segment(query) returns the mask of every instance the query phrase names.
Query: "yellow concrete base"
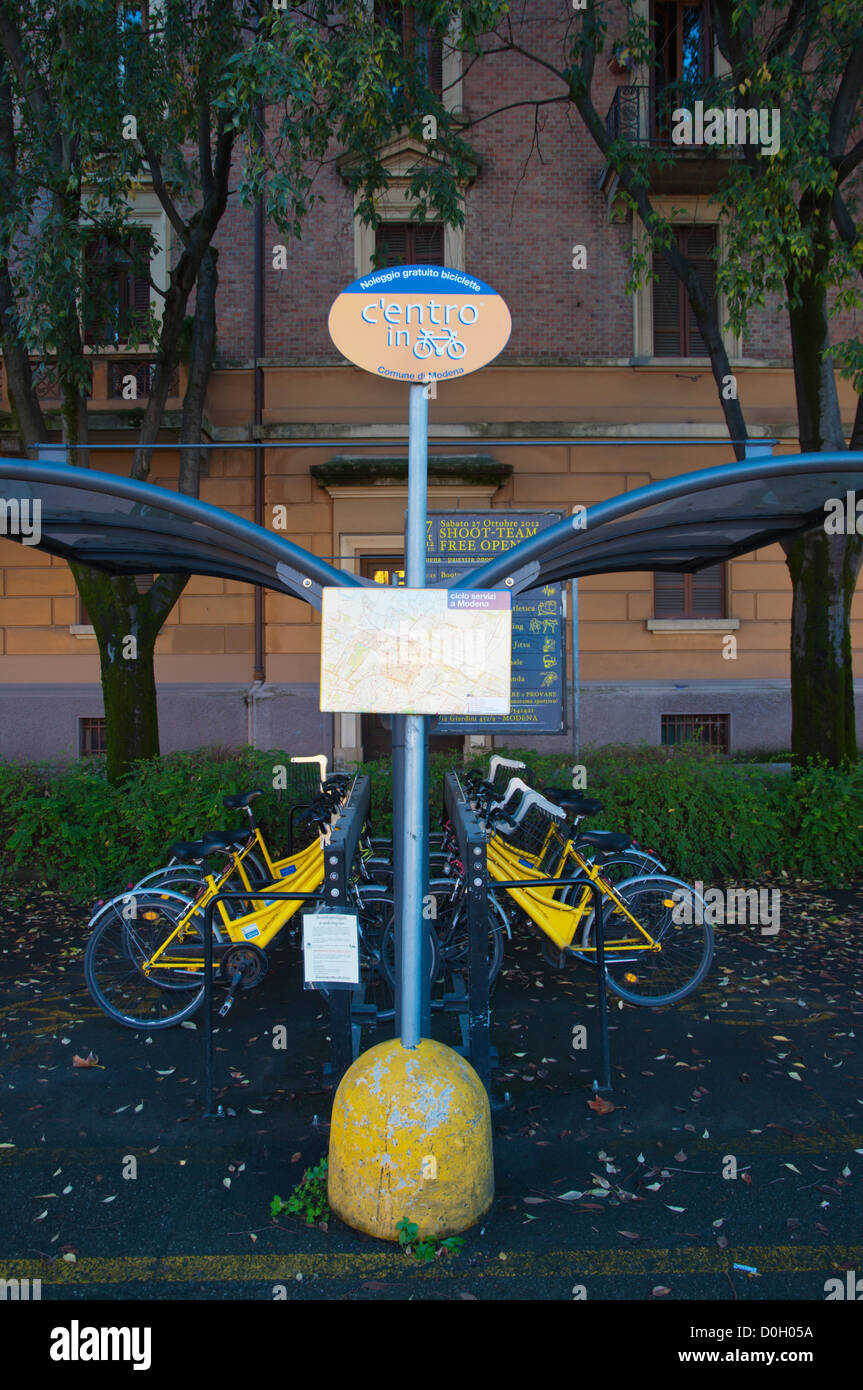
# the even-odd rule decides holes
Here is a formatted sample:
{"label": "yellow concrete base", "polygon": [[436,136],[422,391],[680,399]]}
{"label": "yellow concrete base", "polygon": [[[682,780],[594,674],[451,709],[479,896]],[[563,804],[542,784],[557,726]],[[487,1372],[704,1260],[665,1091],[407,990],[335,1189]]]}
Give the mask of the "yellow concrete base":
{"label": "yellow concrete base", "polygon": [[328,1186],[330,1206],[347,1225],[382,1239],[398,1240],[397,1225],[404,1217],[418,1226],[420,1237],[453,1235],[473,1225],[490,1207],[494,1194],[490,1107],[484,1087],[470,1064],[450,1048],[425,1038],[414,1049],[405,1049],[398,1039],[378,1044],[361,1055],[344,1076],[335,1096],[330,1135]]}

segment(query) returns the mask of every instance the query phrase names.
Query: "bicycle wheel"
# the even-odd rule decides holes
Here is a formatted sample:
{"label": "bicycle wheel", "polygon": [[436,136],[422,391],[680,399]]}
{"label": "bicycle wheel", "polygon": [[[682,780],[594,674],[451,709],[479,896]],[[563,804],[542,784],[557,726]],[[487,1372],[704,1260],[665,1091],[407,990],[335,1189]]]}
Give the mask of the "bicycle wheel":
{"label": "bicycle wheel", "polygon": [[654,856],[644,851],[632,849],[616,854],[600,863],[601,876],[614,886],[636,877],[662,875],[667,873],[666,867]]}
{"label": "bicycle wheel", "polygon": [[[151,872],[136,883],[130,892],[145,892],[157,888],[165,888],[180,892],[184,896],[193,896],[203,879],[203,865],[185,863],[166,866]],[[189,888],[193,889],[190,895],[186,892]]]}
{"label": "bicycle wheel", "polygon": [[[467,905],[463,894],[446,904],[434,923],[439,947],[442,969],[450,972],[467,970],[469,947],[468,920]],[[507,917],[504,908],[493,893],[488,894],[488,974],[489,988],[493,986],[502,966],[504,951],[504,936],[509,934]]]}
{"label": "bicycle wheel", "polygon": [[[376,910],[376,928],[380,933],[375,950],[377,962],[381,973],[392,995],[392,1008],[387,1017],[393,1017],[395,1010],[395,990],[396,968],[395,941],[395,911],[393,899],[380,898]],[[440,952],[433,922],[426,921],[424,927],[429,956],[429,984],[433,985],[440,970]]]}
{"label": "bicycle wheel", "polygon": [[[148,975],[145,968],[154,951],[173,931],[190,904],[178,894],[164,892],[132,895],[107,905],[98,916],[85,951],[84,962],[85,981],[92,998],[108,1017],[126,1027],[151,1031],[172,1026],[191,1016],[202,1003],[204,992],[202,970],[191,965],[186,970],[180,965]],[[177,946],[197,946],[203,952],[203,936],[200,927],[190,926]],[[123,915],[124,904],[128,915]]]}
{"label": "bicycle wheel", "polygon": [[[670,877],[650,876],[624,882],[615,891],[635,918],[661,947],[659,951],[606,947],[606,977],[609,988],[629,1003],[655,1007],[675,1003],[687,996],[704,978],[713,959],[714,941],[708,910],[700,896],[689,885]],[[604,899],[604,934],[607,944],[619,939],[634,940],[639,934],[620,908]],[[595,945],[593,911],[582,932],[582,946]],[[688,898],[681,903],[681,889]]]}

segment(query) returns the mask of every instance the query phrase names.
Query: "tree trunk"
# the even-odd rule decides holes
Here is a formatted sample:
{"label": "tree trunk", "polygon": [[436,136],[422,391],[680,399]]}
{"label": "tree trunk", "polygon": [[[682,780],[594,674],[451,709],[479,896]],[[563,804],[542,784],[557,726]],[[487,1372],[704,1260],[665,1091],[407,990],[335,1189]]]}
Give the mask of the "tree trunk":
{"label": "tree trunk", "polygon": [[851,605],[863,554],[863,537],[829,536],[820,528],[811,530],[785,546],[794,595],[791,636],[792,755],[795,763],[802,766],[807,758],[820,758],[835,766],[857,760],[850,619]]}
{"label": "tree trunk", "polygon": [[[861,538],[857,535],[826,535],[823,525],[783,544],[793,588],[791,647],[792,757],[797,766],[816,756],[834,766],[857,760],[850,611],[861,560]],[[802,271],[787,283],[800,442],[803,453],[845,450],[833,361],[829,354],[829,324],[826,291],[831,199],[803,198],[800,211],[803,224],[812,228],[815,247]]]}
{"label": "tree trunk", "polygon": [[[216,336],[216,294],[218,282],[217,261],[218,251],[211,246],[203,257],[198,275],[187,387],[184,399],[180,438],[182,443],[197,443],[201,440],[206,393],[215,352]],[[178,488],[181,493],[197,496],[199,487],[201,452],[198,448],[183,448],[181,458]]]}
{"label": "tree trunk", "polygon": [[81,563],[69,564],[94,627],[99,645],[101,678],[106,721],[107,777],[114,784],[129,772],[136,761],[157,757],[160,752],[154,660],[155,641],[161,628],[188,580],[188,574],[160,574],[148,594],[139,594],[133,576],[111,576]]}

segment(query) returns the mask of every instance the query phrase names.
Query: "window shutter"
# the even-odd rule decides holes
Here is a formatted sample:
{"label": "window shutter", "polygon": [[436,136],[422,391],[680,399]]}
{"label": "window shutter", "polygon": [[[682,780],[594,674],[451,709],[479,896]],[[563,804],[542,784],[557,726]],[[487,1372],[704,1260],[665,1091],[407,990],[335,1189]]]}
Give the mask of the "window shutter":
{"label": "window shutter", "polygon": [[443,246],[444,236],[442,224],[421,224],[413,228],[413,260],[418,264],[443,264]]}
{"label": "window shutter", "polygon": [[83,298],[84,341],[88,346],[106,341],[105,306],[106,280],[110,273],[110,266],[107,243],[104,238],[95,234],[88,237],[84,250],[84,275]]}
{"label": "window shutter", "polygon": [[724,565],[720,563],[708,567],[692,575],[667,572],[654,572],[654,617],[660,619],[683,618],[720,618],[725,616],[725,578]]}
{"label": "window shutter", "polygon": [[682,285],[661,252],[654,255],[654,269],[657,278],[653,281],[653,335],[655,356],[680,356],[684,354],[681,308]]}
{"label": "window shutter", "polygon": [[436,223],[416,224],[402,223],[381,224],[376,233],[376,263],[380,267],[408,264],[441,264],[443,257],[444,234],[443,225]]}
{"label": "window shutter", "polygon": [[[655,356],[705,356],[709,353],[698,327],[684,286],[677,278],[661,254],[656,253],[653,263],[657,278],[653,284],[653,332]],[[713,224],[676,228],[675,235],[678,246],[691,262],[704,294],[716,305],[716,267],[713,255],[716,244],[716,229]]]}
{"label": "window shutter", "polygon": [[668,572],[654,572],[654,617],[659,618],[669,618],[685,616],[685,575]]}
{"label": "window shutter", "polygon": [[389,266],[407,263],[407,235],[409,229],[406,224],[396,224],[390,223],[379,226],[376,232],[376,259],[379,266]]}
{"label": "window shutter", "polygon": [[432,91],[440,94],[443,89],[443,41],[438,37],[431,35],[427,40],[428,84]]}
{"label": "window shutter", "polygon": [[[716,231],[714,226],[696,226],[682,230],[686,239],[683,245],[684,252],[691,261],[703,293],[715,307],[716,297],[716,267],[712,255],[716,242]],[[687,296],[686,301],[687,332],[686,355],[697,356],[708,356],[707,346],[697,326],[696,320]]]}
{"label": "window shutter", "polygon": [[721,564],[715,564],[691,576],[691,616],[695,618],[701,617],[705,618],[724,617],[724,583],[723,568]]}
{"label": "window shutter", "polygon": [[149,268],[146,232],[131,234],[125,250],[119,254],[118,275],[120,321],[119,328],[121,340],[130,337],[135,330],[140,332],[147,323],[150,305]]}

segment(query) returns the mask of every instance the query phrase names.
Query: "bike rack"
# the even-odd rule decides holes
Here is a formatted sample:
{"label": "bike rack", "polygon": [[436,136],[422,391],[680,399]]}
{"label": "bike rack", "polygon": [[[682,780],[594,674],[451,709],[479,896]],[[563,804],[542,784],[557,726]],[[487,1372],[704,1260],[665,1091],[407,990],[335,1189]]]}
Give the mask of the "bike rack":
{"label": "bike rack", "polygon": [[458,1051],[466,1054],[490,1095],[490,1074],[493,1050],[490,1041],[490,1013],[488,971],[488,882],[485,835],[478,818],[468,805],[456,774],[449,771],[444,778],[444,807],[456,833],[465,870],[468,920],[468,984],[467,999],[457,992],[444,999],[444,1006],[459,1015],[463,1041]]}
{"label": "bike rack", "polygon": [[[370,780],[365,776],[355,778],[348,805],[342,809],[338,825],[331,833],[329,841],[324,847],[324,881],[320,888],[310,892],[263,890],[223,890],[213,897],[204,909],[204,972],[205,1118],[223,1118],[224,1112],[221,1106],[213,1110],[213,915],[216,903],[221,901],[284,900],[321,901],[333,908],[350,911],[348,895],[348,876],[369,806]],[[354,1022],[353,1014],[374,1011],[360,1002],[352,1008],[353,996],[362,993],[361,989],[332,989],[329,996],[332,1061],[329,1065],[334,1089],[351,1063],[359,1054],[361,1025]]]}
{"label": "bike rack", "polygon": [[[468,897],[470,1005],[471,1061],[488,1087],[490,1014],[488,999],[487,932],[487,898],[489,881],[487,872],[485,832],[477,816],[468,806],[457,776],[453,772],[445,775],[444,793],[446,810],[456,831],[466,873]],[[598,996],[602,1082],[594,1081],[593,1092],[607,1094],[612,1092],[605,964],[603,893],[593,881],[581,875],[567,878],[537,878],[522,880],[491,880],[494,886],[502,888],[576,884],[591,889],[596,916],[596,966],[598,973]],[[485,1075],[479,1068],[485,1065]]]}

